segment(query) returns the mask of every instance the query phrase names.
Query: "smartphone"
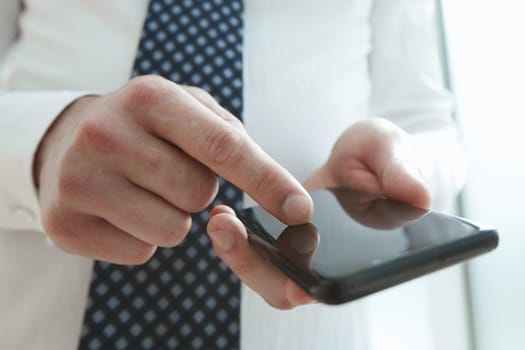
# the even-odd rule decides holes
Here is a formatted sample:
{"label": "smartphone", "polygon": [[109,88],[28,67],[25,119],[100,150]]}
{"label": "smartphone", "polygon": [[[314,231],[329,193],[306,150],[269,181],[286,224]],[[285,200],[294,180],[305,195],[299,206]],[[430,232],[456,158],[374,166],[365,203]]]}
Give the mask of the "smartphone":
{"label": "smartphone", "polygon": [[494,249],[498,243],[497,230],[472,223],[465,219],[412,207],[402,203],[343,188],[333,188],[311,192],[315,209],[310,223],[294,226],[287,226],[260,207],[247,208],[236,213],[247,228],[249,242],[259,254],[276,266],[314,298],[323,303],[336,304],[348,302],[465,260]]}

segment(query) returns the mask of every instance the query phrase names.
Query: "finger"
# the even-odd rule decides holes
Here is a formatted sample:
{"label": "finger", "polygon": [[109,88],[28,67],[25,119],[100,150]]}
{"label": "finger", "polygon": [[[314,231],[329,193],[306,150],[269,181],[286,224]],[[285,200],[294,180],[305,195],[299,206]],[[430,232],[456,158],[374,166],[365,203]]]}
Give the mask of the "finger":
{"label": "finger", "polygon": [[218,255],[232,270],[240,279],[259,294],[271,305],[280,309],[289,309],[295,306],[311,302],[312,298],[269,262],[256,253],[248,243],[246,231],[242,223],[230,212],[224,209],[220,209],[215,211],[208,224],[208,232],[212,240],[214,248]]}
{"label": "finger", "polygon": [[115,187],[113,191],[118,191],[118,196],[111,195],[106,198],[105,204],[100,207],[99,215],[121,229],[131,234],[135,237],[148,243],[163,247],[172,247],[181,243],[191,228],[191,219],[190,215],[172,206],[161,198],[130,183],[122,182],[122,188]]}
{"label": "finger", "polygon": [[385,195],[389,198],[398,200],[420,208],[428,209],[431,205],[431,197],[428,187],[421,177],[416,169],[405,162],[394,158],[386,164],[383,169],[381,178],[382,186],[385,192]]}
{"label": "finger", "polygon": [[116,173],[121,174],[132,182],[143,188],[156,194],[186,212],[197,212],[202,210],[210,204],[218,190],[218,182],[215,174],[211,170],[176,147],[146,132],[133,123],[117,123],[118,133],[112,128],[108,128],[103,122],[93,123],[89,125],[84,124],[78,142],[79,148],[87,154],[79,154],[79,159],[85,160],[88,158],[95,164],[112,170]]}
{"label": "finger", "polygon": [[365,181],[370,186],[376,182],[386,197],[408,203],[416,207],[429,208],[431,200],[429,189],[418,172],[417,164],[423,163],[416,158],[417,146],[412,144],[410,135],[388,120],[377,118],[356,123],[344,133],[354,134],[354,139],[358,139],[356,148],[351,152],[357,154],[356,158],[362,162],[363,169],[362,174],[363,178],[370,177]]}
{"label": "finger", "polygon": [[151,135],[147,134],[141,144],[131,144],[125,147],[118,153],[118,157],[109,157],[110,166],[122,172],[125,177],[138,186],[156,194],[183,211],[191,213],[198,212],[206,208],[215,197],[218,191],[218,183],[216,175],[208,168],[177,148]]}
{"label": "finger", "polygon": [[292,226],[288,226],[277,239],[277,246],[282,254],[296,266],[300,267],[306,273],[311,273],[311,266],[313,257],[317,249],[319,242],[319,233],[317,227],[311,223],[305,223],[307,224]]}
{"label": "finger", "polygon": [[317,303],[318,302],[308,294],[292,280],[288,278],[285,291],[286,298],[293,301],[294,305],[301,305]]}
{"label": "finger", "polygon": [[68,212],[54,217],[55,224],[51,224],[50,230],[48,234],[54,243],[70,254],[80,255],[91,259],[126,265],[142,264],[149,260],[156,250],[155,246],[144,242],[134,237],[112,225],[102,219],[77,213]]}
{"label": "finger", "polygon": [[128,88],[127,98],[139,110],[134,113],[142,113],[149,116],[143,120],[152,132],[177,146],[185,152],[246,192],[262,206],[288,224],[305,223],[311,215],[313,208],[312,200],[302,186],[283,168],[256,145],[246,134],[226,121],[201,103],[181,87],[167,81],[161,84],[158,79],[141,79]]}
{"label": "finger", "polygon": [[[387,198],[398,200],[425,209],[429,208],[431,204],[431,196],[428,187],[424,181],[417,166],[420,162],[416,159],[417,146],[412,144],[410,135],[389,121],[382,119],[373,119],[373,124],[378,130],[375,134],[377,139],[375,142],[377,146],[371,163],[377,174],[383,190]],[[383,142],[380,140],[388,140]]]}
{"label": "finger", "polygon": [[[279,236],[276,242],[276,246],[279,248],[280,252],[296,265],[303,267],[306,271],[310,270],[311,263],[318,246],[320,237],[316,226],[310,223],[294,226],[288,226]],[[225,205],[219,205],[210,210],[210,217],[213,217],[219,214],[227,214],[232,216],[236,216],[235,210]]]}
{"label": "finger", "polygon": [[70,179],[69,192],[75,192],[68,196],[68,204],[79,210],[104,219],[121,230],[130,234],[138,239],[153,245],[167,247],[178,245],[189,231],[191,224],[191,219],[190,215],[174,207],[164,200],[154,194],[143,189],[116,175],[110,174],[99,174],[88,179]]}
{"label": "finger", "polygon": [[226,205],[217,205],[210,210],[210,218],[218,214],[224,213],[227,214],[234,216],[236,215],[235,211],[230,207]]}
{"label": "finger", "polygon": [[337,179],[333,176],[332,172],[328,166],[325,163],[324,165],[315,170],[307,179],[303,181],[303,185],[307,191],[311,192],[320,189],[336,188],[339,185]]}
{"label": "finger", "polygon": [[242,132],[245,132],[245,129],[241,121],[226,109],[219,104],[211,95],[204,90],[197,87],[191,86],[182,86],[186,91],[216,114],[229,123],[238,129]]}

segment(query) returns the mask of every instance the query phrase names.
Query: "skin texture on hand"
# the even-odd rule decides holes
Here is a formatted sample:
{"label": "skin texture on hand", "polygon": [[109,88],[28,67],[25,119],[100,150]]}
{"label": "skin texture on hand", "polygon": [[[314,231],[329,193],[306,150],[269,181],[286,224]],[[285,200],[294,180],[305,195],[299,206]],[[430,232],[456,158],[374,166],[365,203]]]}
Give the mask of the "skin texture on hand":
{"label": "skin texture on hand", "polygon": [[431,205],[431,198],[429,190],[421,175],[421,170],[428,162],[423,155],[418,153],[417,145],[413,141],[411,136],[394,124],[384,119],[375,118],[361,121],[353,125],[343,133],[333,147],[330,157],[325,164],[311,175],[304,183],[305,187],[310,190],[333,187],[345,187],[357,191],[364,192],[376,197],[383,197],[400,201],[419,208],[428,209]]}
{"label": "skin texture on hand", "polygon": [[[50,238],[65,251],[95,259],[125,264],[139,264],[148,260],[159,246],[175,246],[183,240],[191,225],[191,213],[202,210],[212,201],[218,190],[216,172],[245,191],[270,212],[287,224],[306,223],[313,212],[313,205],[304,188],[288,173],[260,149],[246,134],[240,122],[200,89],[183,87],[157,77],[144,77],[135,79],[118,91],[99,97],[86,97],[76,101],[62,113],[42,141],[35,160],[35,176],[39,186],[39,196],[44,226]],[[409,135],[385,120],[359,122],[344,132],[335,145],[329,160],[307,180],[306,185],[311,189],[325,187],[344,186],[407,202],[423,208],[430,206],[430,196],[412,161]],[[218,206],[212,210],[208,230],[216,252],[245,283],[256,291],[272,306],[282,309],[313,302],[312,298],[275,267],[257,254],[248,243],[245,229],[230,207]]]}
{"label": "skin texture on hand", "polygon": [[[425,166],[412,142],[411,136],[392,123],[381,119],[371,119],[356,123],[345,131],[335,144],[327,162],[307,179],[304,185],[309,190],[324,188],[344,187],[370,194],[364,198],[354,198],[356,202],[342,203],[364,221],[368,221],[368,216],[383,212],[380,206],[370,208],[371,198],[391,198],[423,209],[430,208],[431,200],[429,190],[419,174],[419,166]],[[221,206],[212,211],[208,227],[208,231],[217,253],[246,284],[257,292],[271,305],[277,308],[286,309],[299,305],[313,302],[311,297],[269,262],[260,256],[248,244],[246,229],[230,208]],[[402,217],[388,219],[383,225],[388,226],[397,224],[399,220],[409,220],[420,215],[424,210],[404,210],[401,206]],[[312,252],[304,255],[304,263],[309,264]]]}
{"label": "skin texture on hand", "polygon": [[50,238],[65,251],[95,259],[125,264],[139,264],[149,260],[157,246],[171,247],[180,244],[191,227],[190,214],[205,209],[211,202],[218,191],[217,173],[235,184],[284,222],[295,224],[307,221],[313,209],[310,197],[299,183],[250,139],[239,120],[222,108],[205,92],[197,88],[183,87],[158,77],[149,76],[134,79],[121,89],[103,96],[92,96],[79,99],[62,112],[42,141],[35,159],[35,173],[44,227]]}
{"label": "skin texture on hand", "polygon": [[285,310],[300,305],[314,302],[313,298],[309,295],[276,267],[260,255],[250,246],[245,226],[236,216],[231,208],[224,206],[216,206],[211,213],[211,218],[208,225],[208,232],[212,240],[214,248],[217,254],[244,283],[263,297],[268,304],[276,308]]}

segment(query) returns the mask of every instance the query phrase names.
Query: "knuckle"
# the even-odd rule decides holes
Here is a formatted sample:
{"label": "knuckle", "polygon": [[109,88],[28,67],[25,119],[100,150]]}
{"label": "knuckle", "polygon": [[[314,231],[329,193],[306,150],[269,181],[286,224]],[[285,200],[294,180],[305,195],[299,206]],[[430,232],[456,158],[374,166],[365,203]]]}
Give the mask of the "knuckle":
{"label": "knuckle", "polygon": [[63,220],[60,220],[58,216],[51,211],[49,213],[45,213],[42,218],[42,223],[45,230],[48,235],[52,238],[57,237],[62,235],[64,231],[64,224]]}
{"label": "knuckle", "polygon": [[85,188],[86,183],[84,179],[80,176],[72,173],[62,171],[58,177],[57,184],[57,194],[59,202],[69,203],[79,197]]}
{"label": "knuckle", "polygon": [[45,229],[47,235],[51,238],[54,243],[58,246],[65,252],[71,254],[77,253],[78,249],[78,244],[76,235],[74,230],[68,222],[62,216],[52,212],[44,216],[43,221],[43,226]]}
{"label": "knuckle", "polygon": [[109,126],[107,122],[100,118],[93,118],[82,121],[76,129],[76,134],[74,140],[75,145],[81,149],[96,150],[96,151],[106,153],[113,152],[117,146],[117,133]]}
{"label": "knuckle", "polygon": [[244,152],[247,145],[247,140],[245,136],[233,127],[226,128],[223,128],[212,133],[208,136],[206,153],[205,155],[208,160],[218,165],[222,165],[235,164],[241,157]]}
{"label": "knuckle", "polygon": [[162,247],[172,247],[177,246],[182,243],[182,242],[191,229],[192,221],[191,216],[187,214],[183,214],[181,218],[178,219],[176,223],[168,228],[168,230],[164,230],[164,232],[170,232],[168,233],[164,233],[159,236],[157,244]]}
{"label": "knuckle", "polygon": [[217,179],[213,173],[208,174],[204,175],[204,179],[200,181],[195,181],[195,189],[188,194],[192,197],[189,200],[189,206],[188,210],[191,212],[198,212],[204,210],[213,200],[217,193],[218,189],[218,183]]}
{"label": "knuckle", "polygon": [[250,178],[250,187],[254,195],[258,196],[275,186],[276,183],[278,183],[279,178],[281,175],[275,167],[268,166],[264,166],[254,170],[254,172]]}
{"label": "knuckle", "polygon": [[126,257],[122,258],[121,264],[132,265],[142,265],[146,263],[151,259],[154,254],[156,250],[156,246],[145,243],[138,247]]}
{"label": "knuckle", "polygon": [[172,157],[168,157],[165,164],[166,170],[162,176],[161,186],[167,190],[166,194],[169,201],[174,205],[187,212],[198,212],[206,208],[214,198],[218,190],[218,181],[215,173],[203,165],[195,161],[184,158]]}
{"label": "knuckle", "polygon": [[176,85],[159,76],[150,75],[148,76],[143,76],[132,79],[123,89],[123,97],[125,105],[132,107],[134,109],[140,109],[138,110],[148,109],[153,105],[161,101],[170,89]]}
{"label": "knuckle", "polygon": [[382,118],[372,118],[359,121],[353,126],[351,128],[355,126],[356,131],[364,134],[369,135],[378,140],[382,140],[387,139],[392,137],[396,138],[400,137],[403,133],[402,129],[401,129],[392,122],[386,119]]}
{"label": "knuckle", "polygon": [[167,162],[164,156],[160,153],[156,152],[152,152],[142,157],[140,151],[136,153],[136,157],[140,157],[140,161],[142,163],[148,174],[154,175],[157,174],[161,174],[166,166],[165,165]]}

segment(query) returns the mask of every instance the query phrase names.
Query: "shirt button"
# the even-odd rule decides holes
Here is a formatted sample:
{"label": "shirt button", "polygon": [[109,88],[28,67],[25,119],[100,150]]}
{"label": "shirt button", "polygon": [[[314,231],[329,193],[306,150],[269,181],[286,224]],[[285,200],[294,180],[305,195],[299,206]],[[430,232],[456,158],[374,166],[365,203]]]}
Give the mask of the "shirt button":
{"label": "shirt button", "polygon": [[26,208],[20,207],[16,207],[18,208],[13,209],[12,213],[14,222],[19,226],[24,227],[30,226],[34,224],[36,218],[34,213],[30,210]]}

